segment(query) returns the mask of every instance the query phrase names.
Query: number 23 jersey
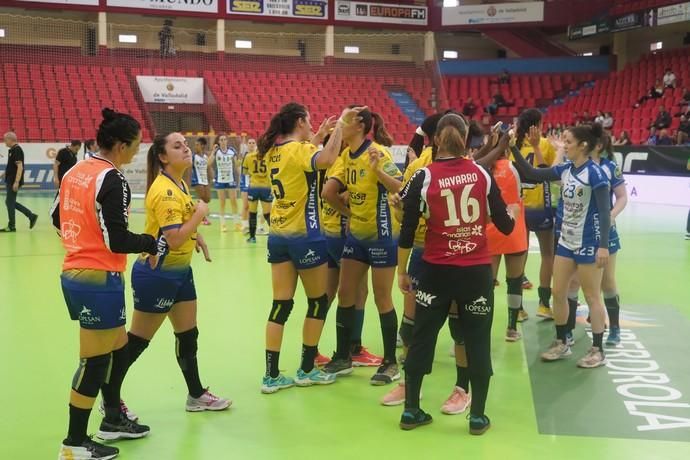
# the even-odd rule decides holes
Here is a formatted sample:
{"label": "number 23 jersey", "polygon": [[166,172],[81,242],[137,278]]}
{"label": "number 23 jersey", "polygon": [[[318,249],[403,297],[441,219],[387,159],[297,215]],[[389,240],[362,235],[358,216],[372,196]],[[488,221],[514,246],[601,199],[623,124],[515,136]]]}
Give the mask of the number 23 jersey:
{"label": "number 23 jersey", "polygon": [[318,180],[318,173],[315,163],[318,154],[317,147],[308,142],[289,141],[281,144],[275,144],[266,154],[266,160],[271,182],[272,191],[275,198],[271,209],[270,222],[270,236],[279,237],[294,239],[322,239],[319,217]]}

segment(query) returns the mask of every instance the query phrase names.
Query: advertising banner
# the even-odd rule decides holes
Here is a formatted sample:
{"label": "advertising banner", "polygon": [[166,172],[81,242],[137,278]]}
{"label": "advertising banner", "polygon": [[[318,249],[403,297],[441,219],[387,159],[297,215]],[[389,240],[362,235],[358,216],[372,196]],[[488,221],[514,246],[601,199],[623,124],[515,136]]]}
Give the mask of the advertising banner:
{"label": "advertising banner", "polygon": [[349,21],[379,23],[400,24],[423,26],[428,26],[428,8],[423,6],[388,4],[354,1],[347,1],[339,0],[336,2],[335,21]]}
{"label": "advertising banner", "polygon": [[237,14],[261,16],[291,18],[302,18],[318,20],[324,20],[328,19],[328,0],[227,0],[227,14]]}
{"label": "advertising banner", "polygon": [[218,14],[219,0],[107,0],[106,5],[110,7],[120,7],[173,12],[188,12],[210,14]]}
{"label": "advertising banner", "polygon": [[508,23],[541,22],[544,20],[544,2],[538,1],[536,2],[504,3],[473,5],[463,5],[452,7],[444,7],[442,10],[442,26],[463,25],[478,25]]}
{"label": "advertising banner", "polygon": [[198,78],[170,77],[152,76],[136,76],[136,80],[145,102],[150,103],[185,104],[204,104],[204,78]]}

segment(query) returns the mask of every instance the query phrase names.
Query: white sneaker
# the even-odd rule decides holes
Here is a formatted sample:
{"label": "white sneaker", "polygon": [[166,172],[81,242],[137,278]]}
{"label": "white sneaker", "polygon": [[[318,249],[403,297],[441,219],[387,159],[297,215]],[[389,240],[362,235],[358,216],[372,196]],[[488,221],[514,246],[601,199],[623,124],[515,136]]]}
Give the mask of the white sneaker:
{"label": "white sneaker", "polygon": [[220,398],[211,393],[207,390],[198,398],[194,398],[188,395],[186,405],[186,411],[190,412],[211,411],[219,411],[224,410],[231,406],[232,402],[231,400]]}
{"label": "white sneaker", "polygon": [[269,233],[265,228],[261,227],[260,226],[257,230],[257,235],[268,235]]}
{"label": "white sneaker", "polygon": [[556,361],[561,359],[572,354],[570,347],[566,344],[559,340],[555,340],[547,351],[541,355],[542,360],[547,362]]}

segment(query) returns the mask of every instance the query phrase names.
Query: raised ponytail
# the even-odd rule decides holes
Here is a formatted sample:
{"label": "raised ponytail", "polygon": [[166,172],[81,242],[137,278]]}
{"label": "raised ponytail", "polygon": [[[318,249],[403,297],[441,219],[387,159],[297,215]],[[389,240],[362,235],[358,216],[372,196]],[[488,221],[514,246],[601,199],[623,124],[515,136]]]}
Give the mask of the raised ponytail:
{"label": "raised ponytail", "polygon": [[373,126],[373,138],[377,143],[387,147],[391,147],[394,142],[391,136],[387,131],[385,127],[383,118],[376,112],[372,112]]}
{"label": "raised ponytail", "polygon": [[168,134],[159,134],[154,139],[152,144],[147,153],[147,176],[146,191],[148,191],[155,180],[162,170],[163,166],[160,160],[160,155],[165,153],[165,145]]}
{"label": "raised ponytail", "polygon": [[257,143],[258,157],[263,160],[264,155],[273,147],[278,137],[282,135],[286,135],[292,133],[295,129],[300,119],[306,119],[308,115],[307,109],[303,105],[292,102],[281,107],[280,112],[273,116],[266,131],[258,139]]}
{"label": "raised ponytail", "polygon": [[257,141],[257,155],[260,161],[262,160],[267,152],[272,148],[281,131],[281,123],[280,114],[276,114],[271,119],[267,130],[261,135]]}

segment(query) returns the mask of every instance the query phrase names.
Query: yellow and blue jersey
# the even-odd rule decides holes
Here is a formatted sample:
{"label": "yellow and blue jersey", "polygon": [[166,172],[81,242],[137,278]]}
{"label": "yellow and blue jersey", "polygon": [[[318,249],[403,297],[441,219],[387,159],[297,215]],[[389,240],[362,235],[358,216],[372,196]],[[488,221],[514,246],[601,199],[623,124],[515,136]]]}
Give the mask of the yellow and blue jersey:
{"label": "yellow and blue jersey", "polygon": [[[343,236],[343,219],[340,213],[325,200],[322,200],[321,217],[321,227],[324,234],[330,237],[339,237]],[[329,167],[325,174],[325,182],[330,178],[335,178],[339,180],[338,177],[342,176],[344,165],[343,157],[341,154],[330,168]]]}
{"label": "yellow and blue jersey", "polygon": [[247,178],[246,183],[246,187],[251,188],[271,188],[271,183],[269,177],[266,161],[266,157],[260,160],[258,156],[258,152],[252,152],[246,154],[242,163],[242,176]]}
{"label": "yellow and blue jersey", "polygon": [[[415,160],[409,164],[404,173],[403,178],[403,187],[406,185],[417,170],[424,168],[432,162],[432,147],[428,147],[423,150],[421,155]],[[424,218],[420,216],[419,224],[415,233],[414,244],[417,247],[424,247],[424,243],[427,225]]]}
{"label": "yellow and blue jersey", "polygon": [[388,192],[371,168],[367,151],[371,145],[380,152],[379,168],[391,177],[402,179],[402,175],[393,160],[391,153],[384,147],[367,139],[357,151],[351,152],[348,146],[342,153],[344,166],[337,177],[347,188],[349,193],[349,203],[352,214],[350,220],[350,234],[358,240],[383,242],[387,240],[396,241],[399,233],[399,221],[391,211],[388,202]]}
{"label": "yellow and blue jersey", "polygon": [[[551,208],[551,191],[550,187],[546,187],[541,183],[539,184],[523,184],[523,202],[526,209],[540,209]],[[555,160],[556,150],[547,139],[542,137],[539,144],[539,149],[547,166],[552,166]],[[533,147],[525,140],[520,150],[521,153],[528,163],[535,167],[539,166],[536,161],[536,157]],[[515,161],[511,153],[510,160]]]}
{"label": "yellow and blue jersey", "polygon": [[[145,198],[146,220],[144,233],[151,235],[155,238],[161,235],[163,231],[180,227],[191,218],[194,212],[194,204],[187,185],[182,181],[182,188],[176,184],[173,179],[162,172],[154,181],[147,193]],[[194,232],[182,246],[175,250],[171,250],[162,257],[156,270],[165,273],[186,273],[191,264],[192,255],[196,245],[196,232]],[[146,259],[142,257],[138,262],[147,265]]]}
{"label": "yellow and blue jersey", "polygon": [[274,198],[270,219],[270,235],[275,237],[308,239],[315,238],[322,238],[320,226],[320,215],[318,191],[318,172],[315,166],[315,161],[318,154],[317,147],[308,142],[287,141],[289,142],[274,145],[265,156]]}

